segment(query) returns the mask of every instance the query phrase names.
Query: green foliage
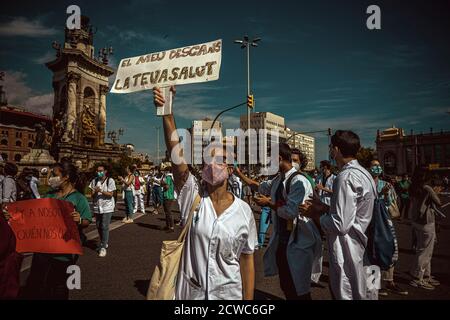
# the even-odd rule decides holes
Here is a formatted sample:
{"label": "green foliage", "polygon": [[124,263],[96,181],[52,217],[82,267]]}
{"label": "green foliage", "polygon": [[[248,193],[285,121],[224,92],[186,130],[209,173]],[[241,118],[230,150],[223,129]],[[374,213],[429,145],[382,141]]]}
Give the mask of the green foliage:
{"label": "green foliage", "polygon": [[105,163],[95,163],[95,164],[89,173],[92,177],[94,177],[96,173],[97,167],[102,164],[107,165],[109,168],[109,176],[114,178],[115,179],[119,176],[123,176],[126,174],[125,171],[126,167],[135,164],[139,167],[141,165],[141,161],[138,159],[134,159],[124,154],[120,157],[119,161],[113,162],[114,161],[109,161]]}

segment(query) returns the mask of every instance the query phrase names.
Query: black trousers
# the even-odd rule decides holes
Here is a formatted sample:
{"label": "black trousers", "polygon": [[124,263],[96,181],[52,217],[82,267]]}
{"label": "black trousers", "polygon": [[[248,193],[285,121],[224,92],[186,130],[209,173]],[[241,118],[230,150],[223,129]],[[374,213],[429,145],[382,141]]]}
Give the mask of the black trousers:
{"label": "black trousers", "polygon": [[69,266],[75,264],[75,260],[69,261],[62,261],[56,260],[50,255],[35,253],[33,256],[31,270],[27,282],[23,298],[37,300],[68,300],[69,296],[69,291],[67,287],[67,279],[69,275],[66,273]]}
{"label": "black trousers", "polygon": [[292,277],[287,258],[287,244],[282,244],[280,243],[277,249],[276,255],[276,259],[278,270],[280,286],[284,294],[285,294],[286,300],[311,300],[310,292],[304,295],[297,295],[295,285]]}
{"label": "black trousers", "polygon": [[166,218],[166,226],[169,228],[174,228],[174,222],[173,213],[175,202],[175,200],[164,200],[163,203],[164,210]]}

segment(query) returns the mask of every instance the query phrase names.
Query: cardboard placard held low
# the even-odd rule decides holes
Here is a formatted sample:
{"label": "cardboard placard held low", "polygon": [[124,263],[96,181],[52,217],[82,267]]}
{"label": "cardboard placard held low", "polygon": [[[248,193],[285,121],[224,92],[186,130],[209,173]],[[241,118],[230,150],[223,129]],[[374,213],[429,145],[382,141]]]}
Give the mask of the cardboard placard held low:
{"label": "cardboard placard held low", "polygon": [[40,199],[21,201],[6,204],[7,210],[11,216],[10,225],[16,236],[16,249],[18,253],[31,252],[62,254],[77,254],[82,255],[83,251],[81,245],[79,233],[76,223],[72,220],[71,213],[75,210],[71,202],[61,200],[47,198]]}

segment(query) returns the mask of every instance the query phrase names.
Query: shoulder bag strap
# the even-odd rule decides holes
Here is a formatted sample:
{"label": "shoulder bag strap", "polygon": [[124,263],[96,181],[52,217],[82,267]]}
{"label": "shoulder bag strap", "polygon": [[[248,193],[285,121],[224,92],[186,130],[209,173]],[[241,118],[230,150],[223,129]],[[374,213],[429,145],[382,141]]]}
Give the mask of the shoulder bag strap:
{"label": "shoulder bag strap", "polygon": [[194,200],[187,219],[186,223],[181,232],[178,238],[178,242],[183,242],[185,239],[187,233],[191,225],[193,216],[193,213],[199,204],[201,199],[200,195],[198,194],[197,194]]}

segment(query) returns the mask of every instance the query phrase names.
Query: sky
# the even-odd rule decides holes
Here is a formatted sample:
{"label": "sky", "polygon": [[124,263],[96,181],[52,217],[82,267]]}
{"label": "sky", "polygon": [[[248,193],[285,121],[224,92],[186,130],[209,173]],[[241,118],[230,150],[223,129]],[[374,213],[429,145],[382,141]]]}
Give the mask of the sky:
{"label": "sky", "polygon": [[[376,132],[394,125],[410,132],[450,130],[450,5],[448,1],[279,1],[165,1],[161,0],[139,1],[9,1],[3,4],[0,16],[0,70],[7,72],[4,84],[10,104],[22,106],[32,111],[50,115],[53,102],[52,73],[43,64],[56,58],[51,45],[53,41],[63,42],[67,7],[72,4],[79,5],[82,14],[89,16],[96,31],[94,45],[96,49],[112,46],[115,50],[109,64],[115,69],[120,59],[221,39],[223,50],[220,80],[210,82],[178,86],[174,106],[178,128],[189,128],[194,121],[208,116],[212,118],[223,109],[246,100],[246,52],[232,41],[245,35],[262,38],[259,47],[251,49],[251,84],[256,103],[256,111],[268,111],[285,117],[286,125],[293,130],[304,132],[324,130],[350,129],[358,133],[364,147],[375,147]],[[107,130],[126,129],[119,142],[134,144],[137,151],[156,156],[156,127],[161,125],[161,119],[157,117],[150,92],[107,95]],[[373,3],[381,8],[381,30],[368,30],[366,8]],[[247,111],[243,107],[224,114],[220,119],[224,128],[239,128],[239,115]],[[328,158],[328,141],[326,133],[316,133],[316,162]]]}

